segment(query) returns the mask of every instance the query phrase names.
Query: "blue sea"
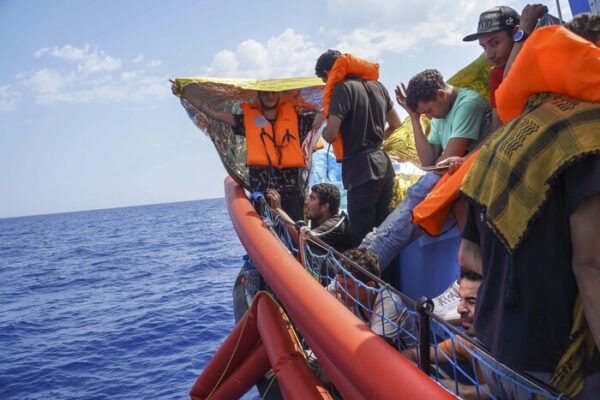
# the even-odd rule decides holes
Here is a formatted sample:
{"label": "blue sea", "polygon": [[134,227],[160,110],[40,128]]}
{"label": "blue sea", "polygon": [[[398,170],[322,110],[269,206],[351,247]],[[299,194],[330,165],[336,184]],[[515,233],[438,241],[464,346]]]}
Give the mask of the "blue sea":
{"label": "blue sea", "polygon": [[[4,219],[0,219],[0,399],[127,399],[136,398],[185,399],[197,376],[234,326],[231,294],[235,278],[242,264],[243,249],[232,227],[223,198],[199,201]],[[257,394],[254,388],[245,398],[255,398]]]}

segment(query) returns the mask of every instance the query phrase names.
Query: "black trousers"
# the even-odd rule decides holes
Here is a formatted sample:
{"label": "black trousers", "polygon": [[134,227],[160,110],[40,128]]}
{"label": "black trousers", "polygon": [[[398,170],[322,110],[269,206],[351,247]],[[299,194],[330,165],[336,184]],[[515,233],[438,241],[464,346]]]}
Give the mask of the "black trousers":
{"label": "black trousers", "polygon": [[303,194],[299,191],[280,191],[281,199],[281,205],[283,210],[291,217],[293,221],[304,220],[304,202],[305,200]]}
{"label": "black trousers", "polygon": [[394,176],[393,169],[391,174],[389,173],[383,178],[375,180],[370,180],[356,187],[352,187],[347,194],[348,210],[350,221],[350,229],[353,247],[358,246],[367,233],[371,231],[376,226],[380,225],[391,211],[390,206],[391,200],[393,196]]}

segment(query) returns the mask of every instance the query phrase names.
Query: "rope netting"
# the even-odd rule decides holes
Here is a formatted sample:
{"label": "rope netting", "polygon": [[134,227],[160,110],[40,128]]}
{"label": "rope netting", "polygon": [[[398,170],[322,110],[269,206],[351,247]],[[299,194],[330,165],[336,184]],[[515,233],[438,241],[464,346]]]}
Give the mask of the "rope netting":
{"label": "rope netting", "polygon": [[[490,399],[566,399],[567,397],[557,393],[549,386],[529,375],[514,370],[500,363],[484,350],[479,342],[426,309],[418,312],[417,302],[346,257],[313,235],[307,227],[299,227],[298,243],[289,235],[288,225],[277,213],[261,201],[260,210],[266,225],[288,250],[323,287],[338,299],[377,334],[408,357],[422,367],[421,358],[419,328],[424,318],[428,319],[429,330],[428,334],[430,367],[427,373],[436,381],[461,398]],[[307,357],[318,376],[327,384],[327,377],[319,367],[315,355],[307,348]],[[364,279],[359,281],[350,270],[359,271]]]}

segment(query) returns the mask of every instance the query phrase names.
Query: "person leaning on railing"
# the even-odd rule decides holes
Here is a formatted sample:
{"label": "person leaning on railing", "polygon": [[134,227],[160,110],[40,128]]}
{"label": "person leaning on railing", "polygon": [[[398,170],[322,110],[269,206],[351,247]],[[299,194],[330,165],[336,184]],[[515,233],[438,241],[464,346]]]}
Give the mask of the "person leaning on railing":
{"label": "person leaning on railing", "polygon": [[[310,222],[311,234],[318,238],[338,251],[343,252],[351,247],[350,235],[346,216],[340,212],[340,194],[339,190],[335,185],[328,183],[320,183],[312,186],[310,194],[305,201],[306,215]],[[296,245],[298,244],[299,233],[294,220],[281,208],[281,195],[276,189],[269,189],[267,192],[267,199],[270,206],[286,224],[288,232]]]}
{"label": "person leaning on railing", "polygon": [[[460,315],[460,320],[466,334],[474,337],[473,322],[477,300],[477,293],[482,280],[481,275],[471,271],[466,270],[462,270],[460,275],[459,284],[459,291],[460,301],[458,305],[458,312]],[[457,337],[449,338],[437,344],[437,352],[431,347],[429,357],[432,362],[436,361],[441,364],[452,362],[463,363],[474,365],[472,356],[466,347],[473,349],[471,344]],[[483,393],[478,391],[476,387],[472,385],[458,384],[458,392],[462,398],[469,399],[484,398],[480,397]],[[417,364],[417,348],[413,347],[402,351],[403,355],[413,362]],[[482,373],[478,368],[477,372],[479,385],[486,385],[485,390],[488,390],[485,378]],[[445,382],[450,388],[454,388],[454,381]]]}

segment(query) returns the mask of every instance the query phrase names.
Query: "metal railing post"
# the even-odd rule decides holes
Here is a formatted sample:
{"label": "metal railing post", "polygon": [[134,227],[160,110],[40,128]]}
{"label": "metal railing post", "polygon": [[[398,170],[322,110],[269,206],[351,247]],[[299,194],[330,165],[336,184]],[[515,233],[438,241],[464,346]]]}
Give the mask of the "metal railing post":
{"label": "metal railing post", "polygon": [[419,315],[419,348],[418,367],[429,376],[430,372],[430,359],[429,355],[430,343],[430,317],[428,313],[433,312],[433,304],[432,300],[424,296],[423,296],[416,299],[415,307]]}

